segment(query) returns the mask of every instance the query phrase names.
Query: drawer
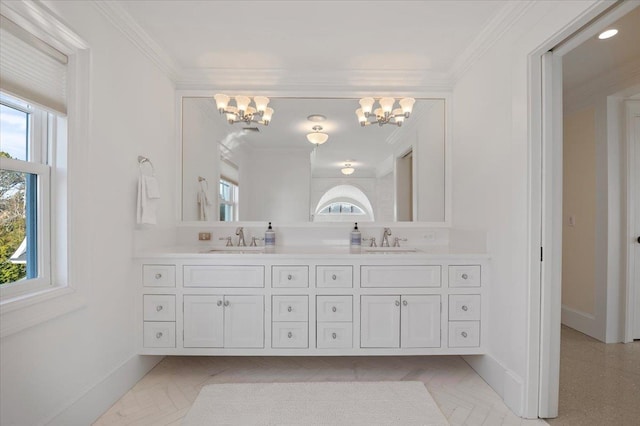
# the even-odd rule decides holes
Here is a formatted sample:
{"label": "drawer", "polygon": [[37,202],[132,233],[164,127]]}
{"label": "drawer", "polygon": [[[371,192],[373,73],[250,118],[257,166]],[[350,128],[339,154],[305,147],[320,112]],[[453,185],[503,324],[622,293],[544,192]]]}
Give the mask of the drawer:
{"label": "drawer", "polygon": [[349,266],[316,266],[316,287],[321,288],[353,288],[353,266],[347,265]]}
{"label": "drawer", "polygon": [[242,288],[251,288],[264,287],[264,266],[215,266],[185,265],[183,270],[184,278],[184,287],[211,287]]}
{"label": "drawer", "polygon": [[449,321],[449,347],[480,347],[480,321]]}
{"label": "drawer", "polygon": [[352,333],[353,326],[352,323],[328,322],[319,322],[317,325],[317,348],[353,348]]}
{"label": "drawer", "polygon": [[143,295],[143,317],[145,321],[175,321],[175,295]]}
{"label": "drawer", "polygon": [[143,265],[143,285],[146,287],[175,287],[176,278],[175,277],[175,265]]}
{"label": "drawer", "polygon": [[303,266],[272,266],[272,287],[297,288],[307,288],[309,285],[309,267],[305,265]]}
{"label": "drawer", "polygon": [[400,266],[361,266],[361,287],[390,288],[441,287],[441,267],[438,265],[414,265]]}
{"label": "drawer", "polygon": [[449,295],[449,320],[456,321],[471,321],[480,320],[481,308],[481,295]]}
{"label": "drawer", "polygon": [[451,265],[449,268],[449,287],[481,287],[481,269],[480,265]]}
{"label": "drawer", "polygon": [[350,322],[352,321],[352,296],[326,296],[317,296],[317,321]]}
{"label": "drawer", "polygon": [[308,322],[308,296],[272,296],[272,321],[281,321],[285,322],[288,321],[299,322],[301,321]]}
{"label": "drawer", "polygon": [[308,322],[272,322],[272,348],[308,348]]}
{"label": "drawer", "polygon": [[143,346],[146,348],[176,348],[176,341],[175,322],[144,322],[143,337]]}

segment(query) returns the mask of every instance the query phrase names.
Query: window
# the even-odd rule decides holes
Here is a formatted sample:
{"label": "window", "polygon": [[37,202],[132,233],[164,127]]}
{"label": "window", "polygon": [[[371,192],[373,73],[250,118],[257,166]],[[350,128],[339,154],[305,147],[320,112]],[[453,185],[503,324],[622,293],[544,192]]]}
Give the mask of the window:
{"label": "window", "polygon": [[341,215],[350,214],[355,214],[364,215],[365,213],[361,208],[353,204],[346,202],[337,202],[329,205],[322,209],[318,214],[343,214]]}
{"label": "window", "polygon": [[239,189],[238,184],[221,176],[220,183],[220,192],[219,196],[220,202],[220,221],[238,221],[238,195]]}
{"label": "window", "polygon": [[20,293],[41,287],[50,285],[49,251],[50,243],[49,221],[50,185],[51,168],[48,161],[50,147],[52,143],[49,123],[53,123],[51,114],[30,105],[25,101],[0,93],[0,283],[2,295]]}

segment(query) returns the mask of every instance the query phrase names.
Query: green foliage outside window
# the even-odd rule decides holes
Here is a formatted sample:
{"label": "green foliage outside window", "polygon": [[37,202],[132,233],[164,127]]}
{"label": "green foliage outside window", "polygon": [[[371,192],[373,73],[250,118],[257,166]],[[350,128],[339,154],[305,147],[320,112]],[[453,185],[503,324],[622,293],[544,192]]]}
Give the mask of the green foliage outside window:
{"label": "green foliage outside window", "polygon": [[[26,232],[25,207],[25,178],[23,173],[0,169],[0,285],[17,281],[26,276],[26,265],[11,263],[10,258],[20,245],[25,238]],[[0,157],[11,158],[6,152],[0,152]]]}

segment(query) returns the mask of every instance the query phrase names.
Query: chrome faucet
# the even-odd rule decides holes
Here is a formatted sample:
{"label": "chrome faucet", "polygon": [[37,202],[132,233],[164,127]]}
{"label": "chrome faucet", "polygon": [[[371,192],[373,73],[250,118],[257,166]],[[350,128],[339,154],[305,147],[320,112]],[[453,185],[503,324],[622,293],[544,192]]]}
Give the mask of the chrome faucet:
{"label": "chrome faucet", "polygon": [[232,237],[230,236],[226,237],[220,237],[219,240],[223,240],[226,241],[226,247],[231,247],[233,246],[232,241]]}
{"label": "chrome faucet", "polygon": [[405,238],[395,237],[394,240],[393,247],[400,247],[400,241],[408,241],[407,238]]}
{"label": "chrome faucet", "polygon": [[384,230],[380,247],[389,247],[389,243],[388,238],[392,234],[390,228],[384,228]]}
{"label": "chrome faucet", "polygon": [[237,246],[242,247],[246,246],[245,242],[244,237],[243,227],[238,227],[236,230],[235,234],[238,236],[238,241]]}

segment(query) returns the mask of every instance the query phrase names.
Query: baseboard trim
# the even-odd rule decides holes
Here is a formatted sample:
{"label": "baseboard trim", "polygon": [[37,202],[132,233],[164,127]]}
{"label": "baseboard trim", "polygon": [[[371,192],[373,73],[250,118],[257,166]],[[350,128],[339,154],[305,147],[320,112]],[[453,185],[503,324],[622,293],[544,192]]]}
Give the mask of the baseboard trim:
{"label": "baseboard trim", "polygon": [[561,323],[580,332],[604,342],[604,337],[599,329],[598,324],[594,315],[590,314],[562,305],[561,319]]}
{"label": "baseboard trim", "polygon": [[524,390],[523,381],[517,374],[503,366],[503,365],[489,354],[485,355],[471,355],[462,357],[503,400],[509,409],[518,416],[522,417],[523,413]]}
{"label": "baseboard trim", "polygon": [[161,356],[146,356],[134,355],[112,371],[96,384],[89,388],[73,401],[68,404],[59,412],[47,420],[43,424],[65,426],[72,425],[91,424],[130,389],[159,362],[165,357]]}

